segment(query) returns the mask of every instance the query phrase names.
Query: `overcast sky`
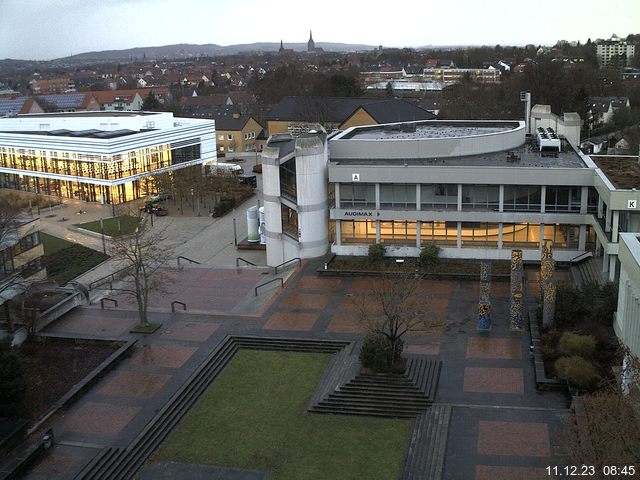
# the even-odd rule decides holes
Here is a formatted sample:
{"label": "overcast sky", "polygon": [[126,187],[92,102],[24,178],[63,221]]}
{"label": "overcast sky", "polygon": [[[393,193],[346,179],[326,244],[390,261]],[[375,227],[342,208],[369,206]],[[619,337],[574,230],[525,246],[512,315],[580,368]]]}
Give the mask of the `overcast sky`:
{"label": "overcast sky", "polygon": [[349,0],[296,1],[282,0],[187,0],[0,0],[0,58],[35,59],[50,59],[92,51],[186,43],[226,45],[259,42],[306,42],[311,28],[315,41],[355,43],[393,47],[415,47],[431,45],[494,45],[554,44],[558,39],[585,41],[589,38],[609,38],[613,32],[622,37],[632,33],[640,33],[640,0],[562,0],[558,1],[488,0],[369,0],[365,1]]}

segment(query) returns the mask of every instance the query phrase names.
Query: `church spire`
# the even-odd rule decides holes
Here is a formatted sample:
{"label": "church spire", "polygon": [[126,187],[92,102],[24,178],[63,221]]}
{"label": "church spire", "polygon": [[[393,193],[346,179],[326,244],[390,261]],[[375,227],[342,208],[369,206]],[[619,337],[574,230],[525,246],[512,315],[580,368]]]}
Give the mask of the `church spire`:
{"label": "church spire", "polygon": [[308,42],[308,52],[313,52],[315,49],[315,43],[312,37],[312,32],[310,29],[310,36]]}

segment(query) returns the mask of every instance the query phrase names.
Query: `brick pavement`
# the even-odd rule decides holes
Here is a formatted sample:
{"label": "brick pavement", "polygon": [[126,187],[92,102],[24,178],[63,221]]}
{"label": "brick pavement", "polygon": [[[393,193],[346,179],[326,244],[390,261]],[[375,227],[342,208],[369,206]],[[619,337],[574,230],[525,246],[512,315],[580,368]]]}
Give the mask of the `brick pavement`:
{"label": "brick pavement", "polygon": [[[210,295],[203,306],[217,312],[216,316],[179,313],[153,312],[153,318],[164,325],[154,335],[140,336],[141,343],[130,359],[125,360],[53,424],[61,443],[52,453],[54,459],[35,468],[28,478],[65,478],[82,466],[82,458],[91,458],[92,449],[81,449],[73,443],[124,446],[136,435],[219,342],[228,334],[241,334],[353,340],[360,338],[363,331],[353,300],[363,299],[371,313],[378,310],[367,295],[378,280],[363,278],[318,277],[314,271],[320,262],[307,262],[266,305],[261,317],[226,316],[220,313],[231,304],[224,295],[234,295],[234,302],[253,294],[251,281],[233,290],[234,273],[229,272],[220,287],[220,295]],[[492,297],[494,327],[490,333],[481,335],[476,332],[477,282],[454,280],[423,280],[419,288],[431,327],[406,337],[406,354],[436,356],[444,361],[436,401],[454,405],[446,456],[444,479],[534,478],[553,457],[556,431],[566,413],[566,398],[560,393],[536,393],[528,350],[528,336],[510,334],[507,323],[508,293],[504,282],[493,282]],[[129,337],[128,330],[135,322],[135,312],[80,309],[54,325],[51,331],[109,338],[114,336]],[[200,282],[193,276],[190,285],[194,296],[204,296],[206,289],[200,283],[213,281],[214,275],[200,272]]]}

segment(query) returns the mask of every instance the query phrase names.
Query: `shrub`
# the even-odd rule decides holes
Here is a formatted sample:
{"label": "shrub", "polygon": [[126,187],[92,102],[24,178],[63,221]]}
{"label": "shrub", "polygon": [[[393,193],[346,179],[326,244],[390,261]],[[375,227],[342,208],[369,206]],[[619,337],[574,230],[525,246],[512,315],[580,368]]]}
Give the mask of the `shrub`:
{"label": "shrub", "polygon": [[437,245],[433,244],[429,244],[424,248],[420,252],[419,259],[419,263],[422,268],[430,269],[436,266],[439,262],[440,249]]}
{"label": "shrub", "polygon": [[255,173],[262,173],[262,164],[260,163],[261,164],[257,164],[252,167],[252,171]]}
{"label": "shrub", "polygon": [[359,357],[363,367],[371,370],[375,373],[380,373],[399,370],[404,371],[401,354],[403,350],[404,343],[402,339],[398,339],[396,343],[397,348],[394,357],[389,340],[383,335],[372,333],[368,333],[363,340],[363,345]]}
{"label": "shrub", "polygon": [[554,364],[556,374],[558,377],[568,381],[572,385],[581,389],[587,390],[592,388],[596,383],[599,378],[595,368],[592,363],[579,356],[560,357]]}
{"label": "shrub", "polygon": [[220,217],[224,215],[231,210],[236,206],[236,201],[234,197],[224,197],[213,207],[213,217]]}
{"label": "shrub", "polygon": [[590,335],[581,335],[570,332],[564,332],[558,342],[558,353],[562,356],[579,356],[587,359],[592,357],[595,351],[596,346],[596,342],[594,337]]}
{"label": "shrub", "polygon": [[369,246],[368,251],[368,259],[371,264],[378,264],[383,262],[386,253],[386,249],[384,245],[378,243],[374,243]]}
{"label": "shrub", "polygon": [[21,359],[16,351],[10,347],[8,342],[2,341],[0,344],[0,417],[12,417],[21,413],[26,389],[22,363]]}

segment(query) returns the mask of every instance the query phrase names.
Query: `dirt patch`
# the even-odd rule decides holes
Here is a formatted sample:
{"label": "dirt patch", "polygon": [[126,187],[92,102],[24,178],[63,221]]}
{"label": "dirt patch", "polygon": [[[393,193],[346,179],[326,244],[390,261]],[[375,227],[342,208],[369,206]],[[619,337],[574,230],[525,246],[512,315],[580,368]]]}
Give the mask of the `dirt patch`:
{"label": "dirt patch", "polygon": [[19,350],[24,363],[25,373],[25,378],[27,385],[24,416],[33,421],[46,413],[55,402],[121,346],[114,342],[101,342],[76,343],[72,341],[62,341],[58,340],[48,342],[26,342]]}

